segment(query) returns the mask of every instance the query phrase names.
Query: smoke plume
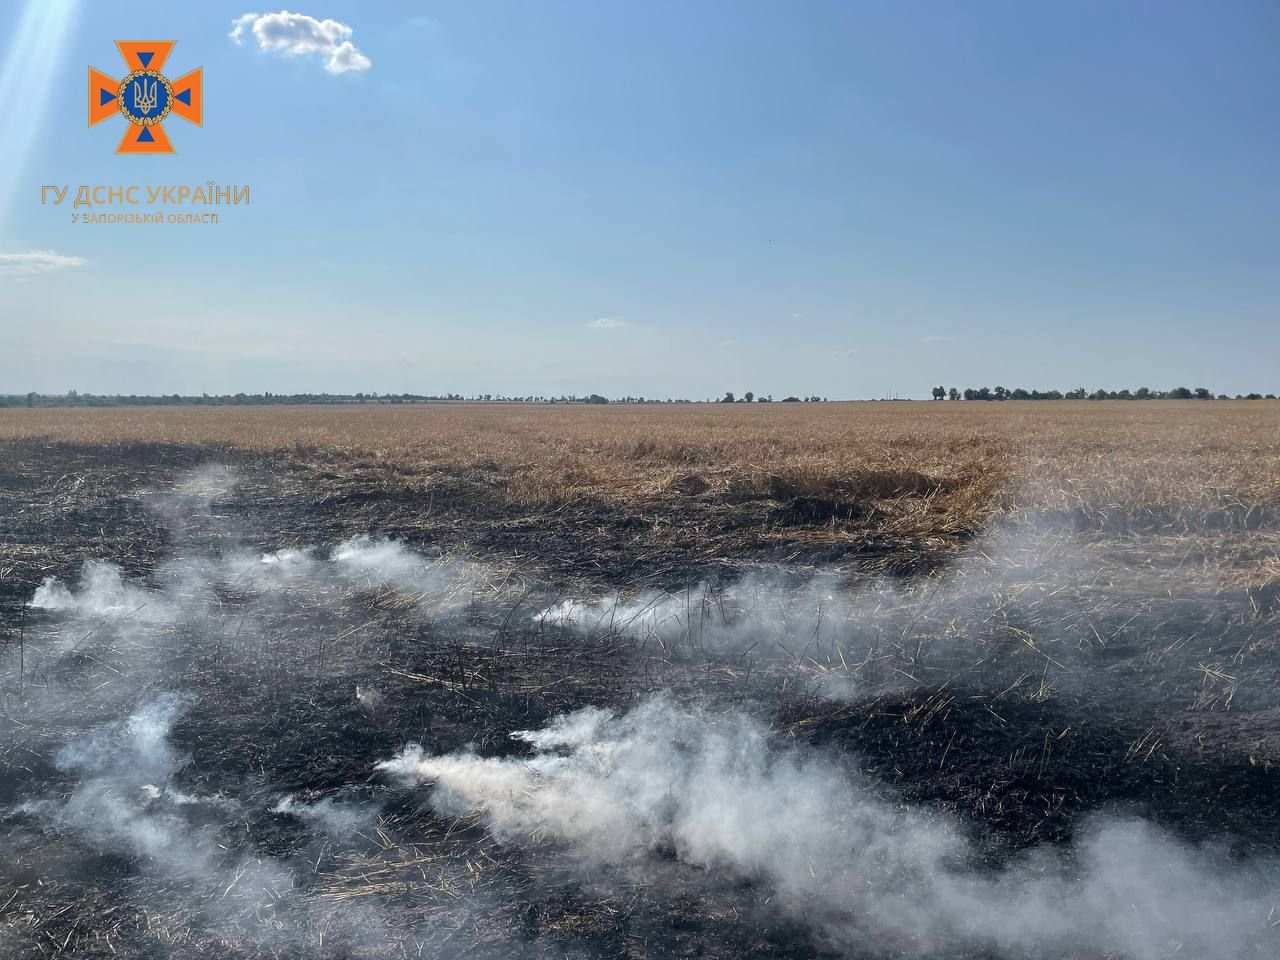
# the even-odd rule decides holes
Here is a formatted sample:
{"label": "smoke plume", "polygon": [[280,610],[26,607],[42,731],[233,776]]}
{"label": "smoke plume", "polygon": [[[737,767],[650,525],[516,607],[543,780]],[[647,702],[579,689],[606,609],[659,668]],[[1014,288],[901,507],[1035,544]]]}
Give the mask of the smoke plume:
{"label": "smoke plume", "polygon": [[986,865],[983,849],[948,817],[904,805],[882,789],[817,753],[773,745],[768,730],[744,714],[691,712],[660,696],[621,716],[590,708],[559,718],[543,729],[512,734],[533,749],[530,757],[498,759],[463,753],[431,756],[415,745],[377,768],[405,782],[431,784],[429,803],[443,814],[483,817],[489,829],[509,844],[535,845],[544,839],[566,844],[589,862],[640,867],[667,850],[689,866],[770,885],[784,904],[832,943],[928,957],[947,947],[996,951],[1001,957],[1098,955],[1154,960],[1176,952],[1209,960],[1270,957],[1276,945],[1280,866],[1273,862],[1229,863],[1221,851],[1186,846],[1141,820],[1098,819],[1066,853],[1037,850],[999,866]]}

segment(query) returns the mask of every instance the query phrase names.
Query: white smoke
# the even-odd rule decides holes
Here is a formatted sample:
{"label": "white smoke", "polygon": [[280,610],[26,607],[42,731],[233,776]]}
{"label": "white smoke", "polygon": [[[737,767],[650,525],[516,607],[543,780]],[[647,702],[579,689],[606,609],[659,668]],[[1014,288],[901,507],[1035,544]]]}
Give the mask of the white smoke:
{"label": "white smoke", "polygon": [[458,573],[456,562],[425,556],[395,541],[373,539],[364,534],[344,542],[333,550],[331,558],[340,575],[357,584],[363,582],[370,586],[385,586],[402,591],[424,595],[444,590]]}
{"label": "white smoke", "polygon": [[620,717],[592,708],[559,719],[543,730],[513,734],[534,749],[532,758],[495,759],[466,754],[431,756],[415,745],[377,767],[406,782],[431,784],[430,804],[450,816],[482,816],[491,832],[508,843],[534,844],[545,838],[567,844],[592,862],[639,866],[666,849],[687,865],[771,884],[781,902],[839,944],[925,956],[943,948],[997,951],[1002,957],[1091,954],[1153,960],[1178,952],[1207,960],[1239,960],[1264,956],[1280,930],[1272,925],[1280,912],[1280,866],[1267,861],[1227,866],[1211,851],[1186,847],[1140,821],[1100,821],[1066,854],[1037,850],[1001,868],[984,869],[979,849],[949,819],[906,807],[820,755],[771,747],[767,730],[743,714],[701,714],[681,709],[659,697]]}
{"label": "white smoke", "polygon": [[143,622],[153,622],[170,619],[175,615],[174,607],[160,595],[125,582],[120,568],[114,564],[87,560],[82,567],[77,589],[73,591],[55,577],[46,578],[36,590],[31,602],[32,608],[50,611],[78,618],[101,618],[111,620],[128,618]]}
{"label": "white smoke", "polygon": [[86,561],[74,588],[54,577],[46,578],[32,597],[31,607],[81,619],[103,618],[109,621],[130,620],[141,623],[175,622],[208,613],[214,590],[229,588],[274,593],[281,591],[338,588],[357,590],[383,588],[416,594],[421,599],[429,597],[436,607],[450,603],[478,575],[478,566],[463,560],[424,555],[392,540],[375,540],[363,535],[337,545],[326,560],[316,559],[314,548],[288,548],[256,554],[236,552],[218,561],[190,559],[164,564],[158,572],[159,588],[140,587],[127,582],[120,567],[109,562]]}
{"label": "white smoke", "polygon": [[[215,848],[211,835],[173,808],[198,804],[200,800],[176,789],[169,803],[169,782],[184,762],[168,743],[169,732],[184,706],[181,698],[165,694],[145,704],[125,720],[106,725],[63,747],[56,756],[57,769],[79,776],[78,784],[63,804],[47,802],[36,809],[62,829],[72,829],[101,848],[122,850],[156,863],[164,869],[190,878],[210,874]],[[226,801],[219,797],[215,804],[221,806]]]}
{"label": "white smoke", "polygon": [[247,580],[249,584],[261,588],[270,588],[307,580],[315,576],[319,564],[310,548],[286,548],[280,550],[262,553],[256,557],[251,556],[232,558],[227,565],[234,580]]}
{"label": "white smoke", "polygon": [[327,797],[311,802],[299,800],[291,795],[285,795],[272,809],[273,813],[289,815],[316,826],[329,836],[339,840],[350,840],[353,836],[370,830],[376,822],[379,810],[377,806],[369,803],[343,802]]}
{"label": "white smoke", "polygon": [[[78,779],[66,798],[32,801],[19,808],[57,831],[72,831],[94,848],[137,858],[144,874],[183,881],[185,895],[202,905],[202,923],[230,938],[270,945],[306,943],[319,933],[308,955],[347,955],[352,938],[369,937],[373,943],[384,920],[372,903],[349,906],[336,917],[330,906],[309,896],[297,878],[300,865],[289,860],[233,853],[226,842],[225,830],[248,812],[242,803],[220,794],[201,796],[181,788],[176,780],[188,760],[169,743],[173,727],[188,704],[181,696],[164,693],[141,704],[125,719],[104,724],[63,747],[56,755],[57,769]],[[308,804],[285,796],[274,811],[293,814],[333,839],[350,841],[354,834],[373,825],[379,812],[376,804],[347,804],[327,798]]]}
{"label": "white smoke", "polygon": [[[980,685],[1009,684],[1021,675],[1034,676],[1042,694],[1091,683],[1102,660],[1098,652],[1115,641],[1142,640],[1176,618],[1257,617],[1242,594],[1228,586],[1240,580],[1239,572],[1222,568],[1223,557],[1197,565],[1162,561],[1160,550],[1145,540],[1122,550],[1048,525],[1012,524],[997,527],[930,576],[898,578],[848,568],[801,569],[778,565],[751,565],[737,578],[702,582],[682,590],[574,595],[549,599],[529,617],[531,629],[597,640],[626,639],[653,649],[699,655],[751,654],[752,658],[787,661],[804,670],[808,694],[850,702],[884,691],[969,679]],[[1253,695],[1274,702],[1273,693],[1260,682],[1248,686]],[[1178,690],[1190,707],[1196,691]]]}
{"label": "white smoke", "polygon": [[711,652],[738,651],[763,644],[763,653],[775,653],[808,641],[823,642],[833,631],[857,618],[866,602],[841,583],[838,573],[814,572],[803,578],[781,568],[757,568],[733,583],[721,584],[703,582],[682,591],[648,591],[632,597],[614,593],[598,597],[562,598],[533,613],[532,622],[538,626],[565,628],[586,636],[625,636],[642,639],[652,638],[665,644],[688,645]]}

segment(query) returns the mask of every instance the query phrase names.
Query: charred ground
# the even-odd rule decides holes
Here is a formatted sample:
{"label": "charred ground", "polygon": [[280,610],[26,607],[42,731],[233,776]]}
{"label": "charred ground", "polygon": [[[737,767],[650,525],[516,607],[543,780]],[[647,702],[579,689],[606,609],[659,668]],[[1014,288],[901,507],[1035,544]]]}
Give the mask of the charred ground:
{"label": "charred ground", "polygon": [[[495,841],[479,819],[447,819],[371,772],[373,762],[416,740],[441,753],[469,748],[484,756],[520,755],[509,735],[588,704],[624,711],[652,692],[745,711],[770,723],[780,743],[802,743],[884,784],[885,796],[958,817],[972,829],[993,866],[1032,846],[1066,844],[1098,812],[1140,814],[1190,842],[1222,840],[1235,856],[1280,854],[1280,604],[1273,576],[1242,576],[1274,558],[1277,503],[1225,504],[1196,518],[1158,503],[1124,517],[1072,508],[1001,517],[997,506],[927,530],[894,521],[965,484],[967,475],[869,469],[825,497],[780,476],[747,490],[705,485],[692,470],[645,496],[521,500],[474,465],[399,472],[337,457],[160,442],[74,443],[29,437],[0,446],[0,626],[5,642],[0,747],[0,827],[9,863],[0,874],[0,941],[14,956],[238,956],[385,955],[392,946],[410,955],[807,956],[837,947],[773,905],[766,885],[717,877],[658,858],[644,879],[588,869],[550,840],[519,847]],[[225,588],[217,599],[217,627],[177,625],[158,656],[95,658],[95,637],[30,671],[25,648],[47,634],[48,616],[28,603],[45,577],[75,583],[83,561],[110,561],[143,586],[173,557],[332,546],[359,534],[392,539],[425,554],[484,559],[492,572],[448,613],[426,618],[398,591],[373,586],[255,616],[251,642],[236,611],[250,599]],[[256,908],[278,938],[222,918],[181,880],[148,883],[149,863],[48,827],[17,805],[74,788],[52,761],[59,747],[162,687],[190,698],[171,738],[185,759],[175,782],[194,791],[233,791],[237,810],[219,824],[227,858],[284,858],[312,865],[307,916],[286,902]],[[891,577],[895,603],[868,622],[803,641],[724,650],[630,633],[612,624],[588,631],[532,625],[527,614],[562,597],[697,592],[700,610],[765,566],[799,588],[818,565],[851,591]],[[299,819],[269,811],[281,792],[310,800],[377,801],[381,814],[354,845],[333,845]],[[356,934],[316,935],[326,918],[375,902]],[[351,695],[355,683],[376,685],[381,702],[368,710]],[[190,481],[212,469],[228,480],[209,493]],[[991,535],[1010,546],[1005,557],[981,559]],[[937,593],[948,575],[962,583],[961,600]]]}

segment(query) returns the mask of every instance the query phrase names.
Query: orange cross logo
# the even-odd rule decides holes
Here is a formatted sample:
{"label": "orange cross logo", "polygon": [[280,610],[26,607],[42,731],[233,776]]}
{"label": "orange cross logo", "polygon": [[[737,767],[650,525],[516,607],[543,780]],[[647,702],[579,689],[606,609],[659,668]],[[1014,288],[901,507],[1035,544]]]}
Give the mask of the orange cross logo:
{"label": "orange cross logo", "polygon": [[171,82],[161,71],[175,41],[116,41],[117,46],[130,72],[120,82],[90,66],[88,73],[89,126],[94,125],[118,113],[128,121],[124,136],[115,152],[137,154],[170,154],[175,152],[162,123],[171,113],[201,127],[203,112],[203,75],[200,67]]}

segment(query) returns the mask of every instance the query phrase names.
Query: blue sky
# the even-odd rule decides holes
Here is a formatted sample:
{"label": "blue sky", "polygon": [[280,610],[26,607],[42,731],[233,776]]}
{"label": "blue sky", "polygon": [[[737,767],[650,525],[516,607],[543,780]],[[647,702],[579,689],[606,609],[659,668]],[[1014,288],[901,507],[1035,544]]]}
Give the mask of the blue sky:
{"label": "blue sky", "polygon": [[[1206,385],[1225,392],[1280,389],[1280,7],[1269,0],[1194,3],[456,2],[299,1],[294,12],[347,26],[353,49],[334,72],[330,50],[263,49],[250,21],[237,42],[229,36],[241,16],[274,8],[221,3],[6,0],[0,8],[0,131],[6,144],[0,173],[0,392],[392,391],[712,397],[726,391],[842,397],[925,396],[931,384],[1069,387]],[[124,74],[115,39],[176,39],[166,74],[205,67],[205,127],[167,120],[174,157],[115,156],[123,120],[86,127],[86,67]],[[72,225],[71,206],[40,205],[40,184],[205,184],[249,184],[253,202],[202,228]]]}

